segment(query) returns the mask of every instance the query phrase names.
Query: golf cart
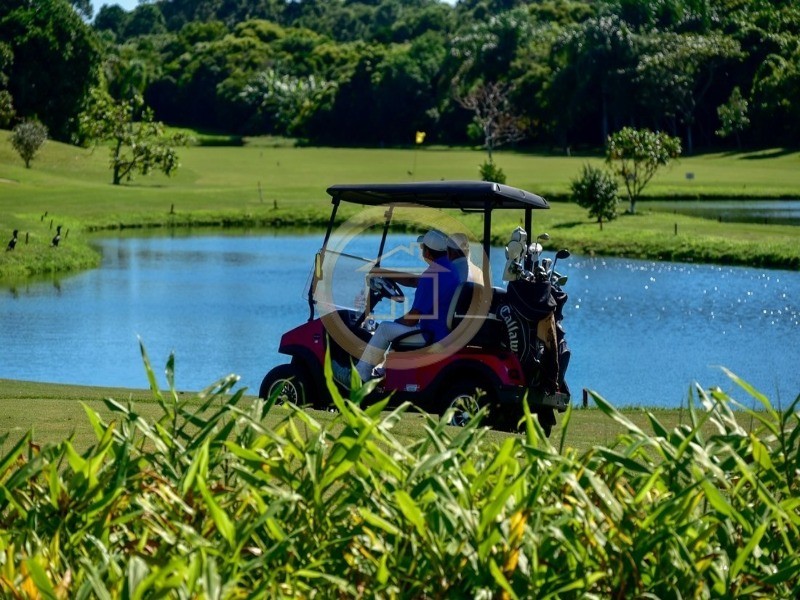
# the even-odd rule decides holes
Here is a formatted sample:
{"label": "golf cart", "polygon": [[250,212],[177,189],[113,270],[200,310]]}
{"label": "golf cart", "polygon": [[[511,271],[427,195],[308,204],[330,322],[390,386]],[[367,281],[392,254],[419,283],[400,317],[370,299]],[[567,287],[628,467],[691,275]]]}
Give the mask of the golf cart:
{"label": "golf cart", "polygon": [[[413,254],[418,231],[434,227],[450,236],[466,227],[452,215],[482,221],[482,242],[477,245],[484,281],[459,283],[446,316],[449,335],[435,344],[419,329],[394,339],[387,353],[376,395],[411,402],[427,411],[441,414],[453,407],[452,425],[462,423],[483,406],[488,406],[490,425],[515,430],[523,413],[522,402],[524,396],[548,436],[555,421],[555,412],[565,412],[571,397],[563,376],[570,358],[560,323],[566,296],[560,288],[567,280],[556,273],[552,261],[540,258],[545,233],[529,246],[526,233],[531,231],[533,210],[549,209],[548,203],[538,195],[502,184],[470,180],[387,184],[334,185],[327,190],[332,199],[332,211],[321,249],[316,254],[307,293],[309,321],[283,334],[278,351],[291,357],[291,363],[275,367],[265,375],[258,395],[264,399],[279,395],[279,400],[325,408],[331,403],[324,377],[325,353],[330,353],[335,382],[344,390],[349,386],[351,367],[361,356],[379,320],[391,318],[408,302],[399,284],[409,283],[385,266],[394,259],[420,262]],[[514,231],[507,247],[503,279],[509,282],[507,288],[492,287],[490,262],[492,213],[497,210],[519,210],[525,226]],[[363,207],[341,225],[336,226],[338,209],[346,203]],[[406,249],[394,239],[413,240]],[[365,241],[371,245],[370,258],[365,258]],[[565,249],[556,254],[556,260],[570,255]],[[391,232],[399,227],[404,231],[414,230],[414,234]]]}

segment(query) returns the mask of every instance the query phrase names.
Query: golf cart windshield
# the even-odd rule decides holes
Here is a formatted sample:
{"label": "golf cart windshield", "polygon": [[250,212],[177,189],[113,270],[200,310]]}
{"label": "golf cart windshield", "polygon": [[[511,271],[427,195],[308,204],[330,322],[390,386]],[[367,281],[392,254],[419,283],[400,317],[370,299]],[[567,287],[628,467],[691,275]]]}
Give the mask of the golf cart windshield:
{"label": "golf cart windshield", "polygon": [[[365,309],[368,287],[367,277],[378,264],[377,258],[369,258],[370,254],[375,254],[383,236],[378,232],[368,231],[363,235],[352,239],[347,243],[333,237],[326,251],[324,261],[323,276],[315,292],[315,301],[317,310],[320,315],[343,309],[360,312]],[[388,235],[385,245],[386,250],[381,257],[380,266],[401,273],[407,273],[412,277],[418,276],[426,266],[421,257],[419,245],[416,241],[417,234],[396,233]],[[409,310],[413,296],[412,290],[404,302],[385,302],[380,305],[380,315],[376,314],[376,318],[385,319],[394,319],[401,316]]]}

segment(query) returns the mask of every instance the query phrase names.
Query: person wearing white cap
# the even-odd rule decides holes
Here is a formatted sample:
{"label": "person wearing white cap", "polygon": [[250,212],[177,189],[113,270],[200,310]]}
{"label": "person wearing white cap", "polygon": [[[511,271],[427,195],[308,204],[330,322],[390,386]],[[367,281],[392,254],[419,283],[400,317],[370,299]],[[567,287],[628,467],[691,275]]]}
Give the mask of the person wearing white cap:
{"label": "person wearing white cap", "polygon": [[417,330],[428,332],[433,343],[442,340],[449,332],[446,323],[446,316],[453,296],[459,283],[458,277],[452,264],[447,257],[447,236],[438,230],[430,230],[417,240],[421,245],[423,259],[430,265],[416,281],[416,292],[411,309],[403,316],[394,321],[384,321],[379,324],[356,367],[362,381],[371,379],[374,367],[383,361],[384,355],[392,340],[405,333]]}
{"label": "person wearing white cap", "polygon": [[454,233],[449,236],[447,240],[448,257],[454,267],[460,282],[469,282],[483,284],[483,275],[482,270],[469,259],[470,251],[470,243],[466,234],[462,233]]}

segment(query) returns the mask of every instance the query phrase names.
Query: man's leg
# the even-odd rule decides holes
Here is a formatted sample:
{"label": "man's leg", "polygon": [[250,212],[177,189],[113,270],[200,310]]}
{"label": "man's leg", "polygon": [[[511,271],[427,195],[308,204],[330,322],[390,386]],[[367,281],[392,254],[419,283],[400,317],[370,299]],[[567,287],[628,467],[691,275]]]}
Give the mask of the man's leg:
{"label": "man's leg", "polygon": [[395,338],[404,333],[419,329],[415,326],[409,326],[391,321],[384,321],[379,324],[356,367],[356,368],[363,382],[371,378],[372,369],[383,361],[384,355],[391,341]]}

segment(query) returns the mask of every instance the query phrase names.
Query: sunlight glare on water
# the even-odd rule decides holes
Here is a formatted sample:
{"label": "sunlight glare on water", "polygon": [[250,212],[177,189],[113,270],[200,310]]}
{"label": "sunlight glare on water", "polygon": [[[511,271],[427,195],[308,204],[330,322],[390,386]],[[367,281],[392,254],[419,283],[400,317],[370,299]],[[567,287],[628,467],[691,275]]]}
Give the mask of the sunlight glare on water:
{"label": "sunlight glare on water", "polygon": [[[679,405],[691,381],[733,389],[718,367],[725,366],[752,383],[770,397],[780,396],[784,403],[800,393],[800,380],[796,367],[800,362],[800,312],[797,298],[800,274],[782,271],[767,271],[749,268],[608,259],[575,258],[569,265],[577,285],[567,285],[575,308],[568,325],[578,380],[593,382],[589,386],[618,404]],[[605,373],[615,372],[615,385],[604,388]],[[618,381],[627,370],[631,381]]]}

